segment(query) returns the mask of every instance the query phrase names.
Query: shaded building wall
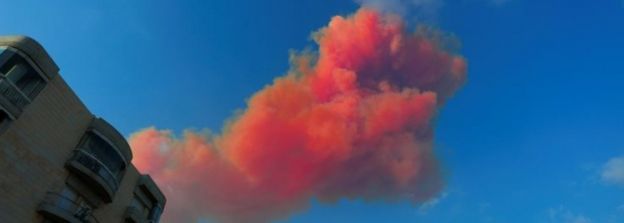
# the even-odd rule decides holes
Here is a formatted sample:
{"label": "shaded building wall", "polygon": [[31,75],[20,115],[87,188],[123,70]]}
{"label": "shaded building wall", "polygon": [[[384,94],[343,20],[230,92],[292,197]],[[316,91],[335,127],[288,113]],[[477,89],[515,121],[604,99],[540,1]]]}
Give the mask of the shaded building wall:
{"label": "shaded building wall", "polygon": [[113,201],[113,203],[103,205],[94,211],[94,215],[96,219],[101,222],[122,222],[125,217],[125,213],[127,208],[129,207],[134,195],[134,194],[140,175],[134,166],[129,166],[127,172]]}
{"label": "shaded building wall", "polygon": [[0,222],[40,222],[41,218],[36,212],[37,206],[43,199],[47,191],[58,191],[65,186],[65,180],[69,173],[64,167],[65,163],[87,128],[93,116],[70,89],[60,76],[55,76],[31,104],[26,107],[19,118],[11,122],[6,130],[0,134],[0,193],[2,197],[0,204]]}
{"label": "shaded building wall", "polygon": [[[82,180],[65,166],[84,136],[91,126],[95,117],[86,107],[58,73],[58,69],[41,46],[28,37],[0,37],[0,46],[12,46],[16,44],[29,48],[30,56],[36,54],[32,61],[45,71],[54,70],[53,74],[47,73],[48,81],[44,89],[24,108],[19,116],[0,129],[0,222],[44,222],[44,216],[37,211],[49,192],[59,192],[69,187],[77,190],[81,196],[89,197],[93,200],[101,200],[91,190],[92,185]],[[100,201],[93,204],[94,209],[91,215],[96,222],[125,222],[127,218],[127,211],[137,193],[144,194],[138,189],[138,184],[144,185],[145,178],[149,179],[149,190],[142,190],[151,195],[154,203],[164,207],[165,199],[149,176],[141,175],[131,163],[131,153],[128,146],[121,152],[124,157],[128,157],[125,173],[111,202],[107,203]],[[112,127],[108,126],[104,133],[117,134],[113,143],[128,144]],[[136,214],[133,222],[144,222],[148,219],[136,218]],[[48,60],[37,61],[37,57]],[[142,212],[137,216],[148,215]]]}

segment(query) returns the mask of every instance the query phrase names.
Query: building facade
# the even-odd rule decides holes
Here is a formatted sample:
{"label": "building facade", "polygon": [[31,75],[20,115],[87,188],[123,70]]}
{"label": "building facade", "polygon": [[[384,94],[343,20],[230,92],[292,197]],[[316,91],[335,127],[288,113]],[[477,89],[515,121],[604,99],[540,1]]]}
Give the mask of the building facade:
{"label": "building facade", "polygon": [[142,175],[132,164],[132,153],[126,140],[117,130],[103,119],[93,115],[65,82],[59,74],[59,69],[43,48],[33,39],[22,36],[0,38],[0,222],[5,223],[40,222],[72,222],[110,223],[125,222],[158,222],[166,202],[165,197],[151,178],[147,175]]}

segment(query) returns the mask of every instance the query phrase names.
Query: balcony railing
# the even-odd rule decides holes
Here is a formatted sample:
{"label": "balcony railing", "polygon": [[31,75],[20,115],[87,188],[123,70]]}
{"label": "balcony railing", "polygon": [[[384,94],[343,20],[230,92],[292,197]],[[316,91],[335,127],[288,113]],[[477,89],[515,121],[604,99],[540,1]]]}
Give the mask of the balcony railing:
{"label": "balcony railing", "polygon": [[3,75],[0,75],[0,94],[21,111],[23,110],[25,106],[29,104],[31,102],[29,98],[24,94],[12,83]]}
{"label": "balcony railing", "polygon": [[80,204],[71,199],[64,196],[58,193],[48,192],[45,197],[42,203],[38,206],[38,211],[48,219],[55,220],[60,222],[81,223],[94,223],[98,221],[92,216],[91,212],[91,208],[83,204]]}
{"label": "balcony railing", "polygon": [[119,186],[119,182],[113,173],[99,159],[82,149],[76,149],[72,157],[68,161],[67,166],[71,169],[75,171],[89,182],[95,183],[96,191],[103,196],[104,200],[108,202],[112,201],[112,199]]}

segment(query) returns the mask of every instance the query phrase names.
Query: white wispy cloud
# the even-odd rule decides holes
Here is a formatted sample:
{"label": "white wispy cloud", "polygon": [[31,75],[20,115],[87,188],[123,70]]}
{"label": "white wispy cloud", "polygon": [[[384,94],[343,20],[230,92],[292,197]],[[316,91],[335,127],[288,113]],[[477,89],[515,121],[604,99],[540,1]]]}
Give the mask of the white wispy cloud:
{"label": "white wispy cloud", "polygon": [[624,156],[620,157],[616,157],[609,160],[603,165],[600,175],[602,181],[607,183],[612,184],[623,186],[624,186]]}
{"label": "white wispy cloud", "polygon": [[592,221],[591,219],[587,217],[582,214],[575,213],[567,209],[562,206],[561,206],[557,208],[552,208],[548,210],[549,218],[550,222],[555,223],[591,223]]}
{"label": "white wispy cloud", "polygon": [[448,197],[449,193],[448,192],[444,192],[439,196],[424,203],[419,206],[418,211],[421,214],[425,214],[430,210],[436,206],[443,200],[447,197]]}

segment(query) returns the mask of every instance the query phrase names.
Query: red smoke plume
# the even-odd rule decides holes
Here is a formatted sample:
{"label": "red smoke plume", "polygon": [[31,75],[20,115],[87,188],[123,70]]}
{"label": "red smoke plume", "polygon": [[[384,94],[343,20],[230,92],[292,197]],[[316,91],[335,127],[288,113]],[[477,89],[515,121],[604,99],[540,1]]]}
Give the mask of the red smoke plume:
{"label": "red smoke plume", "polygon": [[135,154],[134,164],[141,170],[152,175],[169,199],[164,218],[168,222],[191,222],[200,217],[210,217],[222,222],[265,222],[284,217],[305,207],[313,196],[325,202],[344,198],[355,198],[388,200],[407,199],[420,203],[435,196],[443,186],[438,163],[432,150],[433,120],[438,108],[465,80],[466,65],[464,59],[445,50],[440,39],[428,31],[408,32],[400,18],[390,15],[382,15],[371,9],[361,9],[350,17],[335,16],[327,26],[314,35],[319,47],[319,54],[305,53],[294,57],[291,71],[251,97],[245,111],[227,124],[221,135],[209,136],[187,131],[182,138],[176,138],[169,132],[150,128],[131,135],[130,142]]}

